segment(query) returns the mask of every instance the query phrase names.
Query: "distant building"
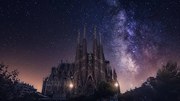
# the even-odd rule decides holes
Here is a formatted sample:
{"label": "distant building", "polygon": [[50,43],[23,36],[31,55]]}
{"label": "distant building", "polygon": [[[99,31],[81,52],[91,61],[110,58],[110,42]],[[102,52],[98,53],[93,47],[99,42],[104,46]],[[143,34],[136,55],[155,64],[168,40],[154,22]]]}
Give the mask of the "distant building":
{"label": "distant building", "polygon": [[94,94],[94,93],[97,89],[99,83],[103,81],[108,82],[116,82],[115,86],[118,86],[117,89],[119,89],[117,78],[116,71],[110,67],[110,62],[105,59],[103,50],[103,46],[101,41],[101,37],[100,34],[98,38],[97,39],[96,29],[94,29],[93,48],[93,53],[89,53],[88,54],[87,49],[86,31],[84,27],[83,38],[81,42],[80,37],[80,31],[78,34],[76,52],[75,60],[74,63],[70,63],[62,62],[56,67],[52,68],[50,76],[45,78],[43,81],[42,93],[45,95],[55,98],[66,98],[70,96],[89,95]]}

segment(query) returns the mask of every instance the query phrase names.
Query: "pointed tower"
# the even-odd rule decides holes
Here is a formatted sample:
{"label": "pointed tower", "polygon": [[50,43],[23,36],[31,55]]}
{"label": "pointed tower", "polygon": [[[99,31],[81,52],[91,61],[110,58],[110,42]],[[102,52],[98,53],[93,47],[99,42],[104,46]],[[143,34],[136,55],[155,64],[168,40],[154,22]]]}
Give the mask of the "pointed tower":
{"label": "pointed tower", "polygon": [[[80,30],[78,30],[77,43],[76,49],[75,62],[75,67],[78,71],[80,73],[81,71],[81,60],[80,62],[82,54],[82,49],[80,37]],[[79,75],[75,75],[74,78],[76,81],[76,87],[80,87],[82,84],[81,77],[83,76],[80,74]]]}
{"label": "pointed tower", "polygon": [[113,78],[116,82],[117,80],[117,75],[115,69],[113,71]]}
{"label": "pointed tower", "polygon": [[82,83],[85,84],[87,76],[87,46],[86,33],[86,28],[84,25],[83,35],[83,39],[82,48],[82,52],[81,65],[82,65],[81,70],[82,79]]}
{"label": "pointed tower", "polygon": [[96,27],[94,27],[94,31],[93,35],[94,33],[93,46],[93,68],[94,72],[93,70],[94,76],[94,80],[97,85],[98,82],[98,78],[100,77],[100,73],[99,70],[100,72],[99,63],[99,56],[98,52],[99,54],[98,48],[98,44],[97,37],[96,33],[97,35],[96,31]]}
{"label": "pointed tower", "polygon": [[113,79],[115,83],[116,85],[117,83],[118,90],[117,88],[117,93],[121,93],[120,90],[120,85],[117,79],[117,74],[115,68],[113,71]]}
{"label": "pointed tower", "polygon": [[99,33],[99,59],[100,63],[99,61],[100,73],[100,77],[102,81],[105,81],[105,66],[104,68],[105,64],[105,61],[103,49],[102,41],[101,37],[101,33]]}
{"label": "pointed tower", "polygon": [[94,36],[93,43],[93,52],[95,60],[99,59],[98,58],[98,47],[97,38],[96,31],[96,27],[95,25],[94,30],[93,36],[94,34],[93,38]]}
{"label": "pointed tower", "polygon": [[84,25],[83,36],[83,44],[82,42],[83,46],[83,58],[87,57],[87,46],[86,33],[86,27]]}
{"label": "pointed tower", "polygon": [[103,62],[105,58],[104,57],[103,45],[102,44],[101,33],[99,33],[99,38],[100,36],[99,41],[99,57],[101,62]]}
{"label": "pointed tower", "polygon": [[79,64],[80,56],[81,56],[80,53],[81,53],[80,50],[81,52],[80,46],[81,48],[80,43],[80,31],[78,29],[78,32],[77,43],[76,50],[75,63],[78,64]]}

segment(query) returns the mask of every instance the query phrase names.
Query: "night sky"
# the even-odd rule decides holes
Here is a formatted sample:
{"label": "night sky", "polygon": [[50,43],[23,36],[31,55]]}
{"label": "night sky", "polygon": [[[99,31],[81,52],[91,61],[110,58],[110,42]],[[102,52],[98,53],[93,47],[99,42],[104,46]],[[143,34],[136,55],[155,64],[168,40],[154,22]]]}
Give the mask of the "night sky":
{"label": "night sky", "polygon": [[74,61],[77,33],[79,29],[82,32],[84,24],[87,29],[88,51],[92,52],[93,27],[97,25],[98,32],[102,33],[103,42],[106,60],[110,60],[112,67],[116,69],[122,92],[141,85],[149,76],[155,76],[157,69],[170,60],[176,61],[180,64],[180,0],[0,0],[0,61],[9,66],[11,70],[16,69],[20,72],[19,77],[21,80],[31,84],[41,92],[41,89],[43,77],[49,75],[52,66],[57,66],[61,60],[70,62]]}

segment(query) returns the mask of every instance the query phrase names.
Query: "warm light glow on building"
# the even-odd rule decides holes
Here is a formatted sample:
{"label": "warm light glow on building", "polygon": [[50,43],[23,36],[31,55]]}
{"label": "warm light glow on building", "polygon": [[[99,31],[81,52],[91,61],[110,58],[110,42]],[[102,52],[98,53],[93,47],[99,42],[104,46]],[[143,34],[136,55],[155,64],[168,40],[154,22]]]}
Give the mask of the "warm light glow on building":
{"label": "warm light glow on building", "polygon": [[71,88],[71,90],[74,86],[71,82],[69,85],[69,88]]}
{"label": "warm light glow on building", "polygon": [[117,82],[113,85],[116,87],[118,87],[119,86]]}

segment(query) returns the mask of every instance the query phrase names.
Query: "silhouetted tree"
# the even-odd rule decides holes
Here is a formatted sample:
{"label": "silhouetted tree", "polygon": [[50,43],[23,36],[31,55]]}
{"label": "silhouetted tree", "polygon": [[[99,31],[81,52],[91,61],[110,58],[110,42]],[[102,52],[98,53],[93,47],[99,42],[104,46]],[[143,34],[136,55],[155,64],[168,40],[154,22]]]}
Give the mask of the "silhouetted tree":
{"label": "silhouetted tree", "polygon": [[180,69],[177,64],[178,63],[168,62],[166,65],[157,72],[157,76],[156,76],[158,83],[157,81],[158,85],[157,84],[156,88],[158,91],[160,99],[165,100],[174,100],[174,101],[178,99],[180,100]]}
{"label": "silhouetted tree", "polygon": [[13,99],[13,97],[15,93],[14,91],[13,93],[14,85],[15,85],[17,84],[19,80],[18,79],[17,80],[18,72],[17,70],[11,71],[13,72],[8,72],[8,66],[5,66],[5,65],[1,63],[0,66],[0,100],[8,100]]}
{"label": "silhouetted tree", "polygon": [[[19,101],[20,99],[24,99],[26,98],[30,99],[31,97],[33,100],[34,95],[38,95],[36,93],[36,89],[32,88],[34,87],[30,85],[25,83],[20,82],[18,78],[17,77],[19,73],[17,70],[14,70],[10,72],[8,70],[8,66],[7,66],[2,63],[0,65],[0,101],[4,101],[11,100],[16,101],[14,100]],[[26,101],[28,101],[27,99]]]}
{"label": "silhouetted tree", "polygon": [[167,64],[160,69],[158,70],[156,78],[152,77],[149,77],[146,82],[143,83],[141,87],[135,89],[127,92],[123,94],[120,100],[123,101],[180,101],[180,69],[177,64],[178,63],[168,62]]}

